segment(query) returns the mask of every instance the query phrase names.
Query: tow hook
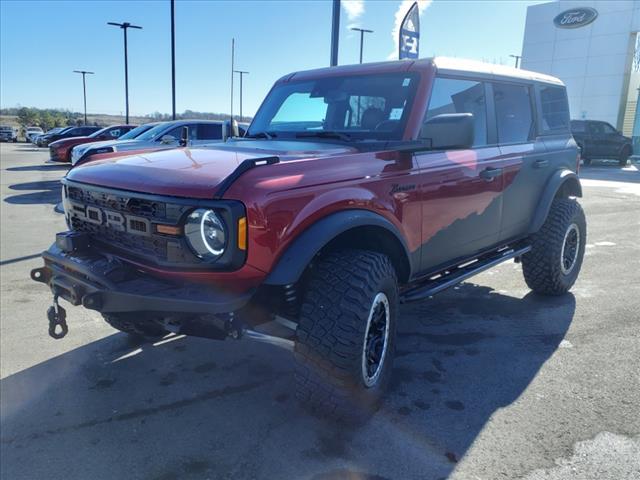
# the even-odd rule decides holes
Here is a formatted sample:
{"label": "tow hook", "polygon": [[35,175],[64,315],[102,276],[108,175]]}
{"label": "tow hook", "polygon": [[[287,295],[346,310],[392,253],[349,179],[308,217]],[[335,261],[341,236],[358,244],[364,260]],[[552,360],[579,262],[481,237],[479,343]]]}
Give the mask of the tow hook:
{"label": "tow hook", "polygon": [[[58,304],[58,295],[54,295],[53,300],[53,305],[47,309],[47,316],[49,323],[48,334],[55,339],[62,339],[68,332],[68,327],[66,321],[66,310]],[[61,327],[59,331],[57,331],[57,327]]]}

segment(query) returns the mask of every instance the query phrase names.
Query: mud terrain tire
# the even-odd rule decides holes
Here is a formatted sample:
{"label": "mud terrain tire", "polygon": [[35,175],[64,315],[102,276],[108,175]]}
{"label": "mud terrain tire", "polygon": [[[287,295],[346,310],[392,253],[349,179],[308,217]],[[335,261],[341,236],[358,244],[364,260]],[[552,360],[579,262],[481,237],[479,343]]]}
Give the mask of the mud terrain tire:
{"label": "mud terrain tire", "polygon": [[573,199],[557,199],[553,202],[545,222],[540,230],[532,236],[532,250],[522,257],[523,274],[527,285],[535,292],[546,295],[560,295],[565,293],[572,287],[576,280],[582,264],[586,242],[586,222],[584,213],[579,203]]}
{"label": "mud terrain tire", "polygon": [[394,353],[398,307],[398,285],[395,271],[388,257],[380,253],[358,250],[346,250],[328,254],[314,268],[303,300],[295,345],[297,397],[303,406],[314,414],[356,423],[366,420],[376,409],[390,379]]}

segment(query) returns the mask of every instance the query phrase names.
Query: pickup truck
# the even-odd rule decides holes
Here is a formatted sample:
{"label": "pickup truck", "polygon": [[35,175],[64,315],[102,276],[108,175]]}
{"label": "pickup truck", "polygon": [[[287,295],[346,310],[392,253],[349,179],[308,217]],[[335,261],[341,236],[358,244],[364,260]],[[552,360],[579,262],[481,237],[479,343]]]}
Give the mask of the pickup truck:
{"label": "pickup truck", "polygon": [[67,333],[66,313],[59,299],[98,312],[116,329],[141,338],[159,338],[171,332],[217,339],[249,338],[293,350],[296,365],[295,380],[298,400],[310,411],[345,419],[366,418],[373,413],[391,379],[400,303],[420,301],[509,259],[521,263],[526,284],[541,295],[562,295],[571,288],[579,275],[586,244],[586,218],[576,198],[582,195],[578,172],[578,149],[570,131],[568,102],[564,85],[554,77],[514,68],[443,58],[334,67],[287,74],[273,85],[244,137],[205,147],[190,145],[185,134],[181,147],[152,153],[100,160],[72,169],[63,180],[63,202],[68,228],[43,255],[44,265],[31,271],[31,279],[49,286],[55,300],[47,313],[50,335],[58,339]]}

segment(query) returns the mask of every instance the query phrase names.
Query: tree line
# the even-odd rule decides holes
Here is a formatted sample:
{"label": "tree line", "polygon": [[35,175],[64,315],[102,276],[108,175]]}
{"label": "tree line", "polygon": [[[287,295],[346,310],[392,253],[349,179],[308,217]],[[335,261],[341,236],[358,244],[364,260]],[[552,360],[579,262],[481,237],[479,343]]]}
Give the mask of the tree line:
{"label": "tree line", "polygon": [[[84,117],[82,113],[59,109],[44,109],[25,107],[16,107],[14,108],[4,108],[0,109],[0,115],[12,116],[16,116],[18,122],[23,128],[29,126],[39,126],[45,131],[55,127],[78,126],[84,124]],[[218,120],[225,120],[229,118],[228,114],[220,113],[198,112],[186,109],[183,113],[175,115],[177,119],[195,119]],[[150,121],[168,121],[172,120],[171,115],[155,112],[138,118],[144,118]],[[241,119],[237,116],[233,116],[239,121],[249,122],[252,117],[244,117]],[[98,126],[98,122],[88,122]],[[91,117],[101,116],[92,113]]]}

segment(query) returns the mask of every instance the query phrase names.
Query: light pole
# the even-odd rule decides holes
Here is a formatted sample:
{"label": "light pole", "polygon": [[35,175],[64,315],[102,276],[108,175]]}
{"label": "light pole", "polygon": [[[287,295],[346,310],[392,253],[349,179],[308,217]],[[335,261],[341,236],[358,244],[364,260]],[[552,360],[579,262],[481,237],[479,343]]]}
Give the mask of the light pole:
{"label": "light pole", "polygon": [[234,70],[235,54],[235,38],[232,38],[231,51],[231,84],[230,107],[230,125],[232,129],[233,123],[233,102],[234,80],[234,74],[235,68]]}
{"label": "light pole", "polygon": [[176,108],[175,85],[175,0],[170,0],[171,10],[171,52],[172,74],[172,119],[176,121]]}
{"label": "light pole", "polygon": [[355,27],[350,29],[353,31],[357,31],[360,32],[360,64],[364,63],[363,62],[363,48],[364,34],[367,33],[373,33],[373,30],[358,28]]}
{"label": "light pole", "polygon": [[340,27],[340,0],[333,0],[332,19],[331,45],[330,66],[337,66],[338,62],[339,31]]}
{"label": "light pole", "polygon": [[519,63],[522,56],[510,54],[509,56],[515,59],[515,68],[519,68]]}
{"label": "light pole", "polygon": [[82,74],[83,86],[84,109],[84,124],[86,127],[87,123],[87,118],[86,97],[86,83],[85,78],[87,74],[94,74],[94,72],[86,71],[74,71],[74,73],[77,73]]}
{"label": "light pole", "polygon": [[128,86],[128,64],[127,41],[127,28],[142,29],[142,27],[131,24],[128,22],[119,23],[111,22],[107,22],[107,24],[112,26],[116,26],[122,29],[124,33],[124,51],[125,73],[125,93],[126,119],[125,123],[129,124],[129,109]]}
{"label": "light pole", "polygon": [[240,78],[240,120],[242,123],[243,117],[243,75],[248,74],[250,73],[247,71],[234,70],[234,72],[239,74]]}

